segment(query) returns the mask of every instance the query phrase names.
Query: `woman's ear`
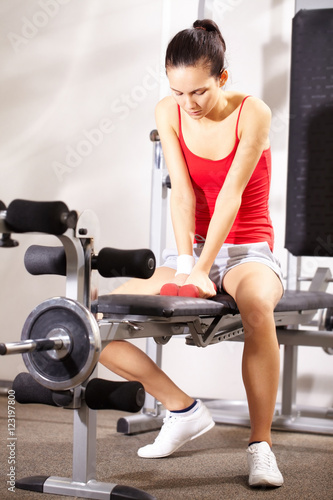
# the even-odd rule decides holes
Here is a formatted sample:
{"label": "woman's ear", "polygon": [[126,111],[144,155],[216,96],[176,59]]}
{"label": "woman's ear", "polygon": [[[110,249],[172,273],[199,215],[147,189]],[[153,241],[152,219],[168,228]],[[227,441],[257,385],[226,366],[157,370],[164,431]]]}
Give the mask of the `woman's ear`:
{"label": "woman's ear", "polygon": [[228,79],[228,74],[227,70],[225,70],[221,72],[220,79],[220,87],[223,87],[226,83]]}

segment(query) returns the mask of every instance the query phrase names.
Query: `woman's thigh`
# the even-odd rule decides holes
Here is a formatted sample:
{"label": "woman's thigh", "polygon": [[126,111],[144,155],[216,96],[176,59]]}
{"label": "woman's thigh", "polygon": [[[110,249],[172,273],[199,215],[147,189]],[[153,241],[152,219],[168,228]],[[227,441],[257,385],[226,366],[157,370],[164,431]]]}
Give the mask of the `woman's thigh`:
{"label": "woman's thigh", "polygon": [[236,301],[242,320],[245,332],[245,344],[251,343],[255,346],[259,342],[262,348],[265,343],[264,338],[271,349],[271,341],[276,342],[276,329],[273,312],[283,293],[283,289],[281,281],[271,268],[263,264],[255,262],[241,264],[232,269],[225,275],[223,283],[225,289]]}
{"label": "woman's thigh", "polygon": [[279,277],[272,269],[264,264],[256,262],[249,262],[237,266],[228,271],[223,280],[223,287],[235,300],[241,313],[245,312],[251,308],[261,305],[265,305],[272,312],[283,294],[283,287]]}
{"label": "woman's thigh", "polygon": [[167,267],[158,267],[155,271],[152,277],[148,279],[136,279],[138,278],[131,279],[120,286],[111,292],[113,294],[134,294],[151,295],[155,295],[159,294],[161,287],[166,283],[172,281],[175,275],[175,270]]}

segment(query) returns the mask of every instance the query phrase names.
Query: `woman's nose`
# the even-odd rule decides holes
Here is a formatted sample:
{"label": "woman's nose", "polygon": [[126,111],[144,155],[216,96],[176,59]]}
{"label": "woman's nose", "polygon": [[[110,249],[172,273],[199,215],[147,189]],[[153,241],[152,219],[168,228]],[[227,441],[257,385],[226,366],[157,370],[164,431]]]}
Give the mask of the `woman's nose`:
{"label": "woman's nose", "polygon": [[195,102],[192,96],[186,96],[185,104],[187,109],[190,110],[190,109],[194,109],[196,104],[195,103]]}

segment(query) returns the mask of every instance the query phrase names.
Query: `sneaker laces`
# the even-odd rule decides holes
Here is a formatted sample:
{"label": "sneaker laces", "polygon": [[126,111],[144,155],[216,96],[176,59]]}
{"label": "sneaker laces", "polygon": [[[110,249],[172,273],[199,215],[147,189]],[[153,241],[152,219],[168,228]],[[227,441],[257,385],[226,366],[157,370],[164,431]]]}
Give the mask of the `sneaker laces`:
{"label": "sneaker laces", "polygon": [[266,470],[276,471],[276,464],[274,456],[271,451],[269,453],[257,450],[253,451],[252,450],[253,463],[254,469],[261,470],[263,469]]}
{"label": "sneaker laces", "polygon": [[163,424],[159,433],[155,440],[155,442],[160,442],[164,440],[165,439],[165,435],[168,431],[179,418],[177,415],[174,415],[170,414],[163,419]]}

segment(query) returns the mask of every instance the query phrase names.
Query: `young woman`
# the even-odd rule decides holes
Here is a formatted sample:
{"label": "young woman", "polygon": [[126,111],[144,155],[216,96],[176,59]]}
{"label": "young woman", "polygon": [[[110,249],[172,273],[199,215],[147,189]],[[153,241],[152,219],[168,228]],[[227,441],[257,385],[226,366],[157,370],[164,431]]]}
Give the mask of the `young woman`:
{"label": "young woman", "polygon": [[[196,285],[201,297],[209,298],[215,295],[215,287],[222,288],[235,299],[241,315],[245,333],[242,373],[248,401],[251,425],[251,431],[247,453],[250,473],[249,484],[253,486],[261,485],[282,486],[283,480],[272,451],[271,430],[279,379],[279,351],[273,315],[274,308],[283,294],[280,269],[272,253],[274,236],[268,206],[271,169],[269,134],[271,115],[269,108],[259,99],[239,92],[222,90],[229,76],[225,67],[225,42],[216,24],[211,20],[195,21],[192,28],[181,31],[169,43],[166,54],[166,70],[172,94],[159,102],[156,109],[156,121],[171,182],[171,212],[177,250],[165,252],[165,262],[149,280],[130,280],[115,293],[157,294],[170,292],[170,283],[176,284],[175,293],[182,294],[188,285]],[[138,450],[139,457],[156,458],[170,455],[185,443],[211,429],[214,424],[207,409],[200,400],[195,401],[176,386],[146,355],[131,344],[119,341],[110,343],[103,351],[100,360],[103,365],[129,380],[140,380],[148,391],[168,409],[164,424],[155,442]]]}

